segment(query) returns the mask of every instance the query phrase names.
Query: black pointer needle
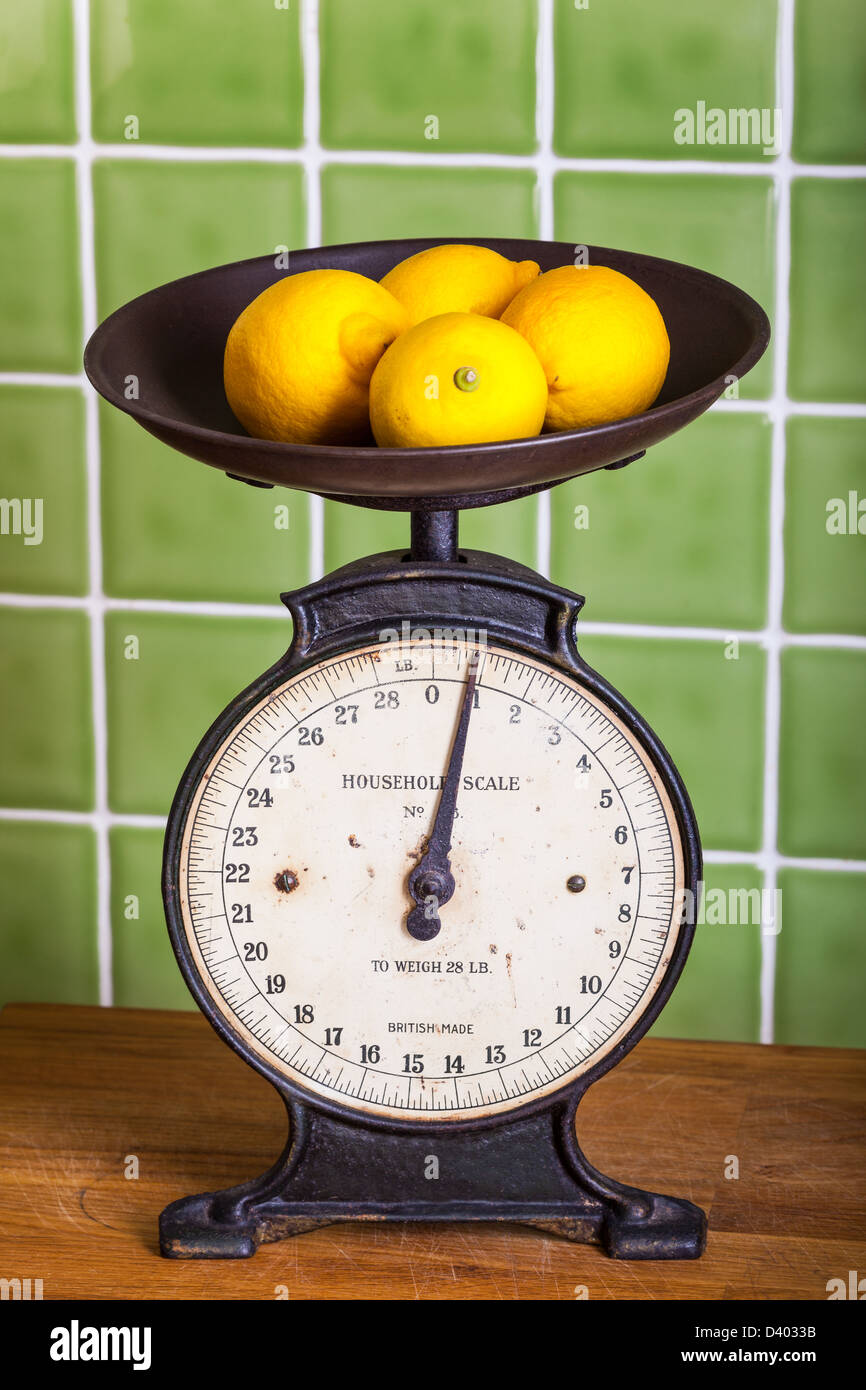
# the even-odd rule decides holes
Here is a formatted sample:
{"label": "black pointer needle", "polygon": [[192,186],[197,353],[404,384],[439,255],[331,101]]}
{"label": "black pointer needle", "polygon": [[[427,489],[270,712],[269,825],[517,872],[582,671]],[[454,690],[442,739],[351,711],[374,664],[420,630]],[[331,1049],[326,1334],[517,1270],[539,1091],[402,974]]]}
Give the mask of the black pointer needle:
{"label": "black pointer needle", "polygon": [[468,680],[446,774],[426,852],[409,875],[407,888],[416,905],[407,913],[406,926],[411,936],[419,940],[430,940],[441,930],[438,908],[450,900],[455,890],[455,881],[451,872],[449,856],[457,797],[468,729],[477,679],[479,653],[475,652],[470,660]]}

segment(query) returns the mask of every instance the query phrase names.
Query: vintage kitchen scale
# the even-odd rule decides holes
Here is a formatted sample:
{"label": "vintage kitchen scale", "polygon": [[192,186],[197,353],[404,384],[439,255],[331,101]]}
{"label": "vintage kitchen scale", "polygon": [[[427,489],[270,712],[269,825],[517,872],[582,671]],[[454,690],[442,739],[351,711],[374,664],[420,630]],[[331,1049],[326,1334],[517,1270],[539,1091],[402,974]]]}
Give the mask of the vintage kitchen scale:
{"label": "vintage kitchen scale", "polygon": [[[251,1256],[260,1243],[346,1220],[517,1221],[633,1259],[698,1257],[705,1244],[706,1216],[688,1201],[633,1189],[594,1170],[577,1145],[574,1114],[584,1090],[632,1048],[661,1011],[683,967],[694,932],[681,907],[701,876],[700,845],[692,808],[674,765],[641,716],[579,656],[575,622],[584,601],[507,558],[458,548],[457,511],[521,497],[594,469],[620,467],[701,414],[761,357],[770,336],[766,315],[744,292],[704,272],[655,258],[590,247],[588,260],[626,272],[654,297],[664,316],[673,348],[665,387],[652,410],[612,425],[484,446],[417,449],[334,448],[271,443],[245,436],[225,403],[221,361],[228,329],[245,305],[283,274],[334,265],[379,278],[401,259],[443,239],[377,242],[293,252],[287,273],[269,256],[210,270],[155,289],[111,315],[88,345],[85,369],[101,394],[170,446],[248,483],[308,490],[347,504],[411,512],[411,545],[350,564],[284,599],[295,625],[290,650],[221,713],[191,759],[172,806],[165,842],[164,898],[172,943],[188,987],[219,1035],[277,1088],[290,1114],[288,1146],[268,1173],[235,1188],[176,1200],[161,1214],[161,1252],[178,1258]],[[513,260],[535,259],[544,270],[573,261],[571,244],[494,239],[484,242]],[[138,378],[138,399],[127,399],[129,378]]]}

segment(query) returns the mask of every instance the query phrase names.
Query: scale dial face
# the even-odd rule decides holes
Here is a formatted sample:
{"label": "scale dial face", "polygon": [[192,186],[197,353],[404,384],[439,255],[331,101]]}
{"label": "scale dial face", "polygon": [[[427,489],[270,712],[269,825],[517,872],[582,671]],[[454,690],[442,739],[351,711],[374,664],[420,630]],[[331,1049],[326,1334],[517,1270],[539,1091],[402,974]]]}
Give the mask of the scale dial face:
{"label": "scale dial face", "polygon": [[[310,1096],[371,1117],[412,1122],[468,1121],[514,1111],[566,1087],[606,1057],[646,1011],[664,979],[680,933],[684,880],[684,847],[671,799],[647,749],[595,692],[559,668],[505,646],[431,640],[424,637],[350,649],[290,675],[237,722],[210,758],[189,798],[180,836],[179,891],[181,926],[202,985],[234,1035],[273,1070]],[[431,893],[421,903],[441,927],[429,940],[409,934],[410,876],[429,846],[464,705],[471,707],[448,855],[455,891],[441,906]],[[479,653],[474,694],[466,696],[475,651]]]}

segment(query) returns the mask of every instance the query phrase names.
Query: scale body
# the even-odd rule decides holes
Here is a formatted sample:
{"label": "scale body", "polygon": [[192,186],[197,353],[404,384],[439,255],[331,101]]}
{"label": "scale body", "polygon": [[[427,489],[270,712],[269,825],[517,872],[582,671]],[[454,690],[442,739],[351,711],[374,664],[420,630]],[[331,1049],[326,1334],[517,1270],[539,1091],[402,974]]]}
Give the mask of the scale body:
{"label": "scale body", "polygon": [[[697,1256],[704,1246],[705,1216],[690,1203],[633,1190],[594,1172],[576,1145],[575,1109],[586,1087],[627,1052],[655,1019],[685,962],[693,931],[681,909],[701,878],[698,834],[690,804],[669,757],[643,719],[577,655],[576,624],[582,600],[501,557],[470,552],[431,561],[396,552],[357,562],[301,592],[284,596],[296,626],[288,655],[230,705],[202,742],[178,790],[166,837],[164,895],[173,948],[198,1003],[222,1037],[278,1088],[290,1114],[290,1144],[274,1169],[254,1183],[173,1203],[160,1222],[164,1254],[251,1254],[261,1241],[348,1219],[521,1221],[577,1239],[596,1241],[619,1257]],[[457,887],[450,902],[428,908],[441,925],[431,940],[416,940],[406,931],[409,874],[423,853],[440,796],[470,659],[478,652],[478,672],[449,855]]]}
{"label": "scale body", "polygon": [[[671,367],[656,408],[610,426],[463,449],[371,450],[271,444],[239,435],[222,393],[221,362],[226,333],[242,307],[281,275],[268,258],[202,273],[144,295],[106,320],[88,346],[84,364],[98,390],[160,439],[248,484],[296,486],[356,505],[412,512],[411,546],[351,564],[284,599],[294,622],[288,653],[231,703],[199,744],[178,788],[166,830],[163,890],[169,933],[185,981],[219,1036],[277,1089],[287,1109],[290,1135],[283,1153],[264,1175],[234,1188],[175,1200],[160,1216],[161,1253],[176,1258],[251,1256],[261,1244],[339,1221],[511,1221],[602,1247],[610,1256],[635,1259],[696,1258],[705,1249],[706,1217],[685,1199],[641,1191],[596,1171],[578,1148],[575,1113],[586,1088],[624,1057],[656,1019],[683,968],[693,936],[701,857],[696,818],[667,750],[641,717],[578,653],[580,598],[504,557],[458,548],[458,511],[521,497],[596,468],[620,468],[704,410],[764,352],[770,329],[761,308],[730,284],[671,262],[590,247],[591,260],[631,273],[658,300],[671,336]],[[436,242],[429,239],[292,252],[292,272],[334,264],[380,278],[394,263]],[[559,243],[488,241],[484,245],[548,269],[570,261],[573,248]],[[121,385],[131,371],[141,382],[140,399],[128,402]]]}

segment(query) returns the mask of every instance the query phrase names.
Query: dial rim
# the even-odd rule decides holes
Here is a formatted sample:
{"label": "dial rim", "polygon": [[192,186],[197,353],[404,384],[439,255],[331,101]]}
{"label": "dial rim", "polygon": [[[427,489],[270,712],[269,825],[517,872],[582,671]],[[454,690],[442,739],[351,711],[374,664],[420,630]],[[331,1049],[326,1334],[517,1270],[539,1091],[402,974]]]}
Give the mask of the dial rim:
{"label": "dial rim", "polygon": [[[181,908],[178,871],[184,831],[204,782],[208,766],[264,702],[274,697],[287,682],[294,682],[316,668],[344,660],[370,647],[369,633],[344,639],[337,648],[306,653],[304,660],[292,660],[291,653],[230,704],[202,742],[192,760],[174,802],[166,842],[164,886],[171,939],[186,981],[201,1008],[221,1036],[288,1098],[356,1122],[396,1129],[450,1130],[501,1124],[574,1100],[598,1077],[613,1066],[645,1033],[666,1002],[686,959],[694,928],[687,923],[670,927],[656,965],[640,998],[646,1004],[625,1014],[625,1028],[614,1028],[600,1047],[580,1063],[582,1070],[566,1072],[564,1077],[490,1110],[422,1111],[408,1108],[399,1113],[366,1108],[355,1100],[347,1103],[309,1087],[280,1068],[267,1050],[260,1051],[227,1004],[220,1004],[209,986],[210,976],[190,944],[191,930]],[[531,645],[497,638],[494,647],[579,688],[579,692],[601,706],[606,717],[616,724],[642,760],[668,804],[666,815],[682,887],[694,889],[699,871],[700,856],[691,808],[675,768],[660,742],[637,713],[602,678],[580,661],[566,663]]]}

